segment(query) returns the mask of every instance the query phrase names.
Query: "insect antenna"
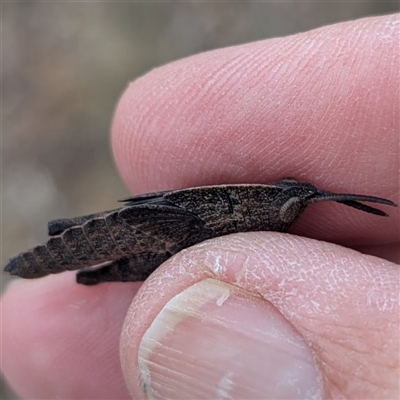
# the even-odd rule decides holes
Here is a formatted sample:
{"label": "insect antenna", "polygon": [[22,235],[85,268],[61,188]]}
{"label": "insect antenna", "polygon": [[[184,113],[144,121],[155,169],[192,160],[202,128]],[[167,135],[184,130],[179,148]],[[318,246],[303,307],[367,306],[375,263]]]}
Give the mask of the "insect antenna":
{"label": "insect antenna", "polygon": [[371,196],[352,194],[337,194],[329,192],[323,191],[319,191],[316,197],[310,199],[309,203],[312,203],[324,201],[335,201],[340,203],[357,209],[365,212],[381,216],[388,216],[388,214],[381,210],[373,207],[362,204],[359,201],[377,203],[397,207],[397,204],[389,200],[382,198]]}

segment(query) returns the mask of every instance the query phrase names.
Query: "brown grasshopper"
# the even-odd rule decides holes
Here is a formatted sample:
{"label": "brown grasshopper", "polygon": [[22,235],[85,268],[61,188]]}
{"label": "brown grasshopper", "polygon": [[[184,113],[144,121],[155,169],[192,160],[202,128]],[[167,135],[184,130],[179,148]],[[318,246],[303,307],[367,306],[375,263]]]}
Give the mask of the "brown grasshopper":
{"label": "brown grasshopper", "polygon": [[[69,270],[80,270],[77,274],[77,283],[91,285],[109,281],[143,281],[162,263],[181,250],[207,239],[238,232],[259,231],[271,231],[286,232],[302,213],[308,204],[323,201],[335,201],[375,215],[388,216],[385,212],[358,202],[361,201],[372,202],[392,206],[397,206],[392,201],[376,197],[351,194],[337,194],[318,189],[311,184],[288,178],[271,184],[239,184],[195,187],[186,189],[153,193],[136,196],[121,200],[127,203],[122,208],[81,217],[51,221],[48,225],[48,233],[51,237],[45,244],[37,246],[12,258],[6,266],[5,271],[24,278],[36,278]],[[104,264],[95,268],[86,268],[100,264]]]}

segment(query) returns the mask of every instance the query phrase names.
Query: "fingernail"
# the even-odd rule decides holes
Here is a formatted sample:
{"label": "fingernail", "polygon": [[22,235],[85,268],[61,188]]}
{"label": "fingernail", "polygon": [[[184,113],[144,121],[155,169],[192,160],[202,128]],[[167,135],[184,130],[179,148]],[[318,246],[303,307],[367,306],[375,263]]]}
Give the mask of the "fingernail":
{"label": "fingernail", "polygon": [[139,349],[138,359],[144,391],[149,399],[222,399],[299,398],[318,399],[322,397],[322,385],[311,350],[290,323],[268,302],[259,296],[230,285],[208,278],[188,288],[170,300],[159,313],[142,338]]}

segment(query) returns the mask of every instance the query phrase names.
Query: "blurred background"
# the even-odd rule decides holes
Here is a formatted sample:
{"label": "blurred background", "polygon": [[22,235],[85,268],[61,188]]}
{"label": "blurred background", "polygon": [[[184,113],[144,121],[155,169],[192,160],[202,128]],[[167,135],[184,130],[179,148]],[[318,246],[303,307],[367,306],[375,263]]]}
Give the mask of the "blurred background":
{"label": "blurred background", "polygon": [[[14,2],[2,3],[1,28],[2,41],[1,58],[1,152],[1,261],[2,267],[11,256],[45,240],[47,222],[52,219],[79,215],[114,208],[117,200],[128,195],[115,169],[109,146],[109,128],[116,102],[129,82],[149,70],[170,61],[204,51],[266,38],[289,35],[336,22],[399,11],[399,1],[366,1],[322,2],[293,0],[270,2],[127,2]],[[1,399],[16,399],[3,381]],[[1,285],[2,291],[11,278],[2,273]]]}

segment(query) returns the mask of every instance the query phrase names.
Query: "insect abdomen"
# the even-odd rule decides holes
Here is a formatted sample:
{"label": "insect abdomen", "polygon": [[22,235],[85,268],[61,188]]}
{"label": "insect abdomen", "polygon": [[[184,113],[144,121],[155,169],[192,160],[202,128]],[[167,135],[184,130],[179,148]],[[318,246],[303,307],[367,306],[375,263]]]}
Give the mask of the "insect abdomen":
{"label": "insect abdomen", "polygon": [[118,248],[109,231],[104,217],[93,219],[85,223],[82,227],[86,236],[91,243],[92,247],[96,249],[96,253],[102,258],[106,258],[114,254],[118,253]]}
{"label": "insect abdomen", "polygon": [[17,275],[23,278],[31,278],[42,277],[48,275],[48,274],[36,260],[32,250],[22,253],[17,256],[11,258],[4,270],[14,275]]}
{"label": "insect abdomen", "polygon": [[[45,244],[36,247],[11,259],[6,268],[10,273],[26,278],[34,278],[44,276],[69,270],[76,270],[85,267],[101,263],[108,260],[118,258],[115,254],[106,250],[104,245],[109,239],[110,234],[105,223],[104,218],[100,218],[89,221],[82,226],[77,226],[67,229],[60,235],[51,237]],[[94,230],[95,234],[99,236],[103,244],[99,251],[90,240],[91,228],[98,228],[101,226],[103,230]],[[107,250],[115,250],[115,245]]]}

